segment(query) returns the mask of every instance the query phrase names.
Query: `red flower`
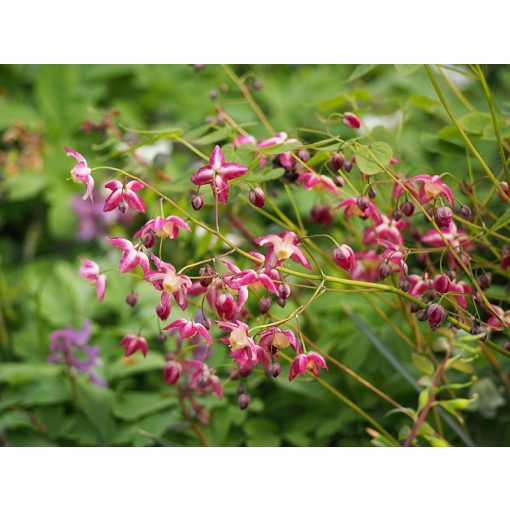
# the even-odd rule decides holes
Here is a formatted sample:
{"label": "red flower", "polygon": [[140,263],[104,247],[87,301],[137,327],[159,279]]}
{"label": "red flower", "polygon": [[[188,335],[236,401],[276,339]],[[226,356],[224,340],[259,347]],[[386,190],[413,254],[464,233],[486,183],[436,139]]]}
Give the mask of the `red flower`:
{"label": "red flower", "polygon": [[[117,180],[112,180],[107,182],[104,187],[111,190],[110,195],[106,198],[103,210],[105,212],[111,211],[116,208],[123,202],[139,212],[144,213],[146,209],[143,200],[134,192],[145,187],[143,184],[135,180],[130,181],[125,184]],[[125,212],[125,209],[121,210],[121,212]]]}
{"label": "red flower", "polygon": [[124,336],[122,340],[118,346],[125,346],[125,355],[126,357],[130,356],[134,353],[139,350],[141,351],[144,357],[146,357],[148,348],[147,340],[143,337],[132,334]]}
{"label": "red flower", "polygon": [[319,377],[319,368],[327,369],[326,363],[323,357],[317,353],[312,351],[306,354],[298,354],[294,359],[290,367],[289,376],[289,381],[291,381],[298,375],[305,375],[307,371],[310,371],[314,376]]}
{"label": "red flower", "polygon": [[220,202],[227,204],[229,192],[228,180],[239,177],[247,173],[247,168],[237,163],[229,163],[225,162],[223,153],[220,147],[216,145],[212,152],[209,161],[209,165],[200,168],[191,178],[192,183],[200,186],[210,184],[214,194]]}

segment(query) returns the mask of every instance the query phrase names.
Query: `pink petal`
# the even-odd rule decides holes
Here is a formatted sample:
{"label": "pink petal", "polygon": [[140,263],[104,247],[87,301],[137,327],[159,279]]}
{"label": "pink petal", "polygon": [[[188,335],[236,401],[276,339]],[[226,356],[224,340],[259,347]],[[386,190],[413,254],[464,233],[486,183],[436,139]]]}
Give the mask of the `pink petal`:
{"label": "pink petal", "polygon": [[199,186],[211,183],[214,175],[214,170],[209,166],[204,166],[199,169],[195,174],[191,176],[192,183]]}
{"label": "pink petal", "polygon": [[[138,211],[142,213],[144,213],[146,209],[145,207],[145,203],[143,201],[135,192],[130,190],[126,190],[124,193],[124,197],[129,205],[129,206]],[[133,181],[131,182],[135,182],[137,181]]]}
{"label": "pink petal", "polygon": [[98,276],[96,283],[96,292],[98,300],[98,301],[102,301],[104,297],[106,288],[107,278],[104,274],[102,274]]}
{"label": "pink petal", "polygon": [[86,161],[84,157],[79,153],[75,151],[68,147],[63,148],[68,156],[72,156],[77,162],[82,164],[86,166],[88,166]]}
{"label": "pink petal", "polygon": [[241,176],[247,173],[248,169],[244,166],[236,163],[225,163],[221,168],[219,172],[222,177],[227,180],[233,179]]}
{"label": "pink petal", "polygon": [[134,248],[133,244],[128,240],[120,237],[108,237],[107,235],[106,239],[109,243],[118,248],[125,250],[129,250]]}
{"label": "pink petal", "polygon": [[136,180],[130,180],[125,186],[125,187],[127,190],[136,191],[145,187],[142,183]]}
{"label": "pink petal", "polygon": [[209,166],[218,171],[224,164],[225,162],[223,153],[219,145],[216,145],[211,154],[209,161]]}
{"label": "pink petal", "polygon": [[122,188],[123,187],[122,182],[121,182],[117,180],[112,180],[105,183],[104,187],[113,191],[115,191]]}
{"label": "pink petal", "polygon": [[121,189],[118,189],[114,191],[106,198],[103,209],[103,212],[108,212],[113,210],[118,207],[119,203],[121,202],[123,193]]}

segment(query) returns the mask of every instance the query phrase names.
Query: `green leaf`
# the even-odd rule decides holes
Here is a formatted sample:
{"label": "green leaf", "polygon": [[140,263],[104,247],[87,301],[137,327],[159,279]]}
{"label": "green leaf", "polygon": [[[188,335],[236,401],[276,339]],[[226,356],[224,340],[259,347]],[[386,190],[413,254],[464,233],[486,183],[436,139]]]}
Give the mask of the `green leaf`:
{"label": "green leaf", "polygon": [[248,420],[244,428],[248,436],[247,443],[248,446],[254,446],[258,447],[262,446],[267,447],[272,447],[279,446],[281,442],[281,439],[278,433],[278,430],[275,424],[269,420],[264,418],[253,418]]}
{"label": "green leaf", "polygon": [[197,139],[191,140],[189,141],[196,145],[208,145],[217,143],[229,137],[232,130],[231,126],[225,126],[203,136]]}
{"label": "green leaf", "polygon": [[115,403],[113,407],[113,412],[114,416],[127,421],[132,421],[161,410],[175,405],[175,398],[163,397],[160,393],[137,392],[129,392],[121,395]]}
{"label": "green leaf", "polygon": [[419,371],[429,376],[433,374],[435,370],[433,363],[429,359],[424,356],[416,354],[417,353],[412,353],[412,359],[413,363]]}
{"label": "green leaf", "polygon": [[356,67],[352,73],[348,78],[345,83],[349,83],[364,76],[370,72],[377,67],[378,64],[361,64],[356,66]]}
{"label": "green leaf", "polygon": [[285,170],[279,167],[271,170],[265,173],[254,171],[244,176],[243,180],[254,183],[263,182],[277,179],[283,176]]}
{"label": "green leaf", "polygon": [[489,113],[481,112],[471,112],[458,119],[461,125],[467,133],[472,134],[478,135],[482,135],[487,125],[492,125],[492,121],[491,117]]}
{"label": "green leaf", "polygon": [[430,396],[430,388],[427,388],[420,392],[418,400],[418,411],[420,411],[424,408],[428,401]]}
{"label": "green leaf", "polygon": [[5,184],[5,189],[7,197],[10,201],[20,201],[34,198],[41,193],[47,184],[47,179],[44,174],[26,171],[8,179]]}
{"label": "green leaf", "polygon": [[356,164],[364,175],[374,175],[384,171],[384,167],[390,163],[393,151],[389,145],[383,142],[375,142],[369,146],[361,145],[353,149],[353,152],[356,158]]}
{"label": "green leaf", "polygon": [[113,380],[136,374],[157,370],[163,370],[165,363],[165,359],[162,354],[155,352],[148,352],[146,359],[141,356],[132,356],[128,358],[123,357],[119,359],[107,368],[106,374],[108,380]]}
{"label": "green leaf", "polygon": [[40,380],[41,378],[54,377],[60,374],[62,370],[60,366],[56,365],[46,364],[14,363],[2,362],[4,363],[0,363],[0,381],[14,385],[33,380]]}
{"label": "green leaf", "polygon": [[422,64],[395,64],[395,67],[398,73],[403,76],[407,76],[412,74],[419,70],[422,66]]}
{"label": "green leaf", "polygon": [[498,230],[503,227],[509,223],[510,223],[510,208],[508,208],[497,220],[492,226],[489,232],[493,232]]}

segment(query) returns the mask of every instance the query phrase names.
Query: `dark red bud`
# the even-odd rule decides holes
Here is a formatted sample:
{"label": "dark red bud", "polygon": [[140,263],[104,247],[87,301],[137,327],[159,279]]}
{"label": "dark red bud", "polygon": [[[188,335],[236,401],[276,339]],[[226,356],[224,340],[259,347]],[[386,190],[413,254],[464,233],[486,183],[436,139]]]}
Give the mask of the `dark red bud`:
{"label": "dark red bud", "polygon": [[403,277],[399,285],[400,289],[405,292],[408,292],[411,286],[411,284],[408,278],[407,277]]}
{"label": "dark red bud", "polygon": [[379,268],[379,272],[381,279],[384,279],[392,273],[390,266],[385,262],[381,264]]}
{"label": "dark red bud", "polygon": [[428,306],[427,311],[427,318],[431,329],[433,330],[437,328],[447,317],[448,313],[443,306],[437,303],[435,303]]}
{"label": "dark red bud", "polygon": [[361,124],[360,118],[351,112],[345,112],[343,116],[343,123],[348,127],[353,129],[357,129],[360,128]]}
{"label": "dark red bud", "polygon": [[260,313],[263,314],[267,313],[267,312],[270,308],[272,304],[272,300],[270,296],[265,296],[260,299],[258,304]]}
{"label": "dark red bud", "polygon": [[145,247],[149,249],[153,247],[155,245],[156,241],[156,237],[152,231],[147,231],[142,234],[141,239],[142,243]]}
{"label": "dark red bud", "polygon": [[392,217],[395,221],[399,221],[402,217],[402,213],[399,209],[395,209],[392,213]]}
{"label": "dark red bud", "polygon": [[123,214],[125,214],[126,213],[128,209],[128,205],[126,201],[122,200],[118,205],[117,207],[119,211]]}
{"label": "dark red bud", "polygon": [[139,295],[135,292],[133,291],[129,293],[126,298],[126,302],[129,306],[134,307],[137,303]]}
{"label": "dark red bud", "polygon": [[200,277],[199,282],[202,287],[208,287],[211,283],[215,273],[214,272],[213,268],[209,265],[206,266],[199,269],[199,275]]}
{"label": "dark red bud", "polygon": [[315,223],[319,225],[323,225],[328,227],[332,227],[331,226],[333,222],[333,217],[330,210],[329,206],[324,204],[320,204],[313,207],[310,214],[310,220]]}
{"label": "dark red bud", "polygon": [[371,199],[375,199],[377,195],[376,190],[374,188],[370,187],[367,193],[369,198]]}
{"label": "dark red bud", "polygon": [[343,168],[346,173],[349,173],[351,171],[353,164],[353,160],[351,157],[351,160],[345,162]]}
{"label": "dark red bud", "polygon": [[167,335],[163,332],[162,331],[157,335],[159,336],[157,338],[159,342],[165,342],[167,338]]}
{"label": "dark red bud", "polygon": [[281,297],[280,296],[277,300],[278,305],[283,308],[285,307],[286,303],[286,299]]}
{"label": "dark red bud", "polygon": [[264,191],[259,187],[257,187],[249,191],[249,201],[255,206],[259,208],[265,207],[264,206],[265,202],[265,198]]}
{"label": "dark red bud", "polygon": [[304,149],[300,149],[298,152],[298,156],[301,161],[306,162],[310,159],[310,154],[308,150]]}
{"label": "dark red bud", "polygon": [[191,204],[194,210],[197,211],[199,210],[203,207],[204,203],[204,199],[203,195],[198,194],[194,194],[196,195],[193,195],[191,200]]}
{"label": "dark red bud", "polygon": [[369,206],[369,199],[365,196],[361,196],[357,198],[356,202],[358,207],[361,211],[365,211]]}
{"label": "dark red bud", "polygon": [[344,155],[340,152],[332,155],[330,160],[332,167],[335,171],[339,171],[343,167],[345,163],[345,159]]}
{"label": "dark red bud", "polygon": [[338,187],[340,188],[344,186],[345,182],[343,178],[340,176],[335,176],[333,179],[334,184]]}
{"label": "dark red bud", "polygon": [[289,285],[285,283],[281,283],[278,287],[278,294],[280,298],[286,299],[290,296],[291,292],[290,286]]}
{"label": "dark red bud", "polygon": [[433,289],[442,294],[448,292],[451,282],[449,277],[445,274],[440,274],[435,277],[433,281]]}
{"label": "dark red bud", "polygon": [[470,208],[466,205],[462,205],[460,208],[460,213],[465,219],[470,220],[472,217],[472,212]]}
{"label": "dark red bud", "polygon": [[406,201],[401,204],[399,208],[403,215],[407,217],[409,217],[413,215],[415,210],[415,204],[409,201]]}
{"label": "dark red bud", "polygon": [[251,396],[250,395],[246,393],[242,393],[238,398],[238,405],[241,410],[246,410],[249,405],[251,400]]}
{"label": "dark red bud", "polygon": [[477,282],[481,290],[485,291],[486,290],[491,286],[492,282],[492,274],[488,272],[481,274],[477,279]]}
{"label": "dark red bud", "polygon": [[437,208],[434,214],[434,218],[436,222],[439,227],[448,227],[453,219],[453,212],[451,208],[446,206]]}
{"label": "dark red bud", "polygon": [[170,313],[170,307],[169,305],[165,305],[161,303],[157,303],[159,304],[156,307],[156,313],[161,320],[164,321],[169,317]]}
{"label": "dark red bud", "polygon": [[420,309],[416,314],[417,319],[420,321],[425,321],[427,318],[427,309]]}

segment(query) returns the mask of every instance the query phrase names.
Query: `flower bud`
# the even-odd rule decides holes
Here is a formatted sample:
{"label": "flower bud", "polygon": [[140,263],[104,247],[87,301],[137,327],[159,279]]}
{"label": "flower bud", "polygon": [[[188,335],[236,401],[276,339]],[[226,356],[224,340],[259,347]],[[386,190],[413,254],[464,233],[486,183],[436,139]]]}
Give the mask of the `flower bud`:
{"label": "flower bud", "polygon": [[277,300],[278,305],[282,308],[284,308],[286,304],[286,298],[280,297]]}
{"label": "flower bud", "polygon": [[280,298],[286,299],[290,296],[291,292],[290,286],[289,285],[285,283],[281,283],[278,287],[278,294]]}
{"label": "flower bud", "polygon": [[158,334],[157,340],[160,342],[165,342],[167,338],[167,336],[163,331],[159,331],[161,332]]}
{"label": "flower bud", "polygon": [[263,82],[261,80],[257,79],[255,79],[253,83],[253,87],[258,90],[262,88],[263,88]]}
{"label": "flower bud", "polygon": [[203,207],[204,203],[204,199],[203,195],[198,194],[194,194],[196,195],[193,195],[191,200],[191,204],[194,210],[197,211],[199,210]]}
{"label": "flower bud", "polygon": [[411,284],[407,276],[403,276],[399,284],[400,289],[405,292],[408,292],[411,286]]}
{"label": "flower bud", "polygon": [[360,119],[356,115],[351,112],[345,112],[342,119],[344,124],[348,127],[353,129],[357,129],[361,127],[361,123]]}
{"label": "flower bud", "polygon": [[240,377],[245,378],[250,376],[253,371],[253,367],[248,367],[250,366],[246,367],[239,368],[239,373]]}
{"label": "flower bud", "polygon": [[276,362],[273,362],[268,365],[265,370],[267,375],[276,378],[280,375],[281,371],[281,367],[280,363]]}
{"label": "flower bud", "polygon": [[145,247],[149,249],[153,247],[154,246],[156,242],[156,237],[155,235],[152,231],[148,230],[142,234],[141,239],[142,243]]}
{"label": "flower bud", "polygon": [[214,272],[213,268],[209,265],[206,266],[199,269],[199,275],[200,277],[199,282],[201,286],[206,288],[210,285],[212,281],[214,276]]}
{"label": "flower bud", "polygon": [[409,201],[404,201],[404,202],[400,204],[399,208],[403,215],[407,217],[409,217],[413,215],[415,210],[415,204]]}
{"label": "flower bud", "polygon": [[332,167],[335,171],[339,171],[343,167],[345,163],[345,159],[344,155],[340,152],[332,155],[330,160]]}
{"label": "flower bud", "polygon": [[480,339],[483,343],[487,338],[487,334],[486,333],[487,331],[485,327],[481,326],[476,326],[474,323],[470,330],[470,333],[473,335],[486,334]]}
{"label": "flower bud", "polygon": [[272,304],[272,300],[270,296],[265,296],[260,299],[258,304],[260,313],[263,314],[267,313],[270,308]]}
{"label": "flower bud", "polygon": [[335,176],[333,179],[333,183],[338,187],[340,188],[344,186],[345,182],[343,178],[340,176]]}
{"label": "flower bud", "polygon": [[308,150],[306,149],[300,149],[298,152],[298,157],[301,161],[306,162],[310,159],[310,154]]}
{"label": "flower bud", "polygon": [[238,398],[238,405],[241,410],[245,410],[248,407],[251,400],[251,396],[250,395],[246,393],[242,393]]}
{"label": "flower bud", "polygon": [[129,293],[126,298],[126,302],[129,306],[134,307],[137,303],[139,295],[135,292],[133,291]]}
{"label": "flower bud", "polygon": [[234,317],[236,309],[234,298],[230,294],[222,293],[217,298],[216,303],[216,307],[219,314],[222,318],[230,320]]}
{"label": "flower bud", "polygon": [[461,216],[463,216],[465,219],[470,220],[472,217],[472,212],[470,208],[466,205],[462,205],[460,208],[459,212]]}
{"label": "flower bud", "polygon": [[156,313],[160,319],[160,320],[164,321],[169,318],[170,312],[170,305],[168,304],[164,304],[160,302],[156,307]]}
{"label": "flower bud", "polygon": [[381,264],[379,268],[379,274],[381,279],[384,279],[390,275],[392,271],[391,268],[387,262],[385,262]]}
{"label": "flower bud", "polygon": [[427,309],[420,309],[416,314],[417,319],[420,321],[425,321],[427,318]]}
{"label": "flower bud", "polygon": [[410,305],[410,313],[416,313],[421,309],[417,303],[411,302]]}
{"label": "flower bud", "polygon": [[449,289],[451,282],[449,277],[445,274],[438,274],[434,279],[432,285],[434,289],[438,292],[442,294],[446,293]]}
{"label": "flower bud", "polygon": [[507,351],[510,351],[510,341],[508,341],[503,344],[503,348]]}
{"label": "flower bud", "polygon": [[357,205],[360,210],[364,212],[369,206],[370,203],[367,197],[365,196],[361,196],[356,199],[356,201]]}
{"label": "flower bud", "polygon": [[259,208],[260,208],[264,207],[265,199],[264,191],[259,187],[258,187],[251,189],[249,193],[249,201],[255,206]]}
{"label": "flower bud", "polygon": [[[509,197],[510,197],[510,189],[508,183],[504,181],[502,181],[501,180],[500,185],[504,193]],[[498,191],[497,194],[500,199],[503,203],[506,203],[506,201],[503,195]]]}
{"label": "flower bud", "polygon": [[170,360],[166,362],[164,369],[164,377],[166,384],[171,385],[176,384],[179,379],[181,375],[183,370],[182,365],[178,362],[174,360]]}
{"label": "flower bud", "polygon": [[215,100],[217,98],[218,94],[217,90],[213,89],[212,89],[209,94],[210,99]]}
{"label": "flower bud", "polygon": [[448,313],[442,305],[435,303],[430,305],[427,309],[427,318],[431,329],[434,330],[448,317]]}
{"label": "flower bud", "polygon": [[390,164],[393,165],[397,165],[398,163],[398,159],[394,156],[392,156],[390,160]]}
{"label": "flower bud", "polygon": [[376,190],[374,188],[370,187],[368,190],[367,194],[370,199],[375,199],[377,195]]}
{"label": "flower bud", "polygon": [[346,173],[350,173],[351,170],[354,163],[354,158],[349,159],[351,160],[345,162],[343,168]]}
{"label": "flower bud", "polygon": [[392,213],[392,216],[393,220],[398,221],[402,218],[402,213],[399,209],[395,209]]}
{"label": "flower bud", "polygon": [[485,291],[486,290],[491,286],[492,282],[492,275],[490,272],[486,272],[479,276],[476,280],[481,290]]}
{"label": "flower bud", "polygon": [[122,200],[123,201],[120,201],[117,207],[119,211],[123,214],[125,214],[126,213],[128,209],[128,205],[126,201]]}
{"label": "flower bud", "polygon": [[208,318],[205,317],[200,320],[200,322],[208,331],[212,326],[212,321]]}
{"label": "flower bud", "polygon": [[437,208],[434,214],[434,218],[436,222],[439,227],[448,227],[453,219],[453,212],[451,208],[446,206],[441,207]]}
{"label": "flower bud", "polygon": [[333,222],[333,217],[330,210],[329,206],[324,204],[320,204],[313,207],[310,214],[310,220],[314,223],[326,226],[330,228]]}
{"label": "flower bud", "polygon": [[351,247],[346,244],[343,244],[333,250],[333,259],[336,264],[342,268],[347,271],[351,271],[355,267],[356,263],[356,258],[354,252]]}

